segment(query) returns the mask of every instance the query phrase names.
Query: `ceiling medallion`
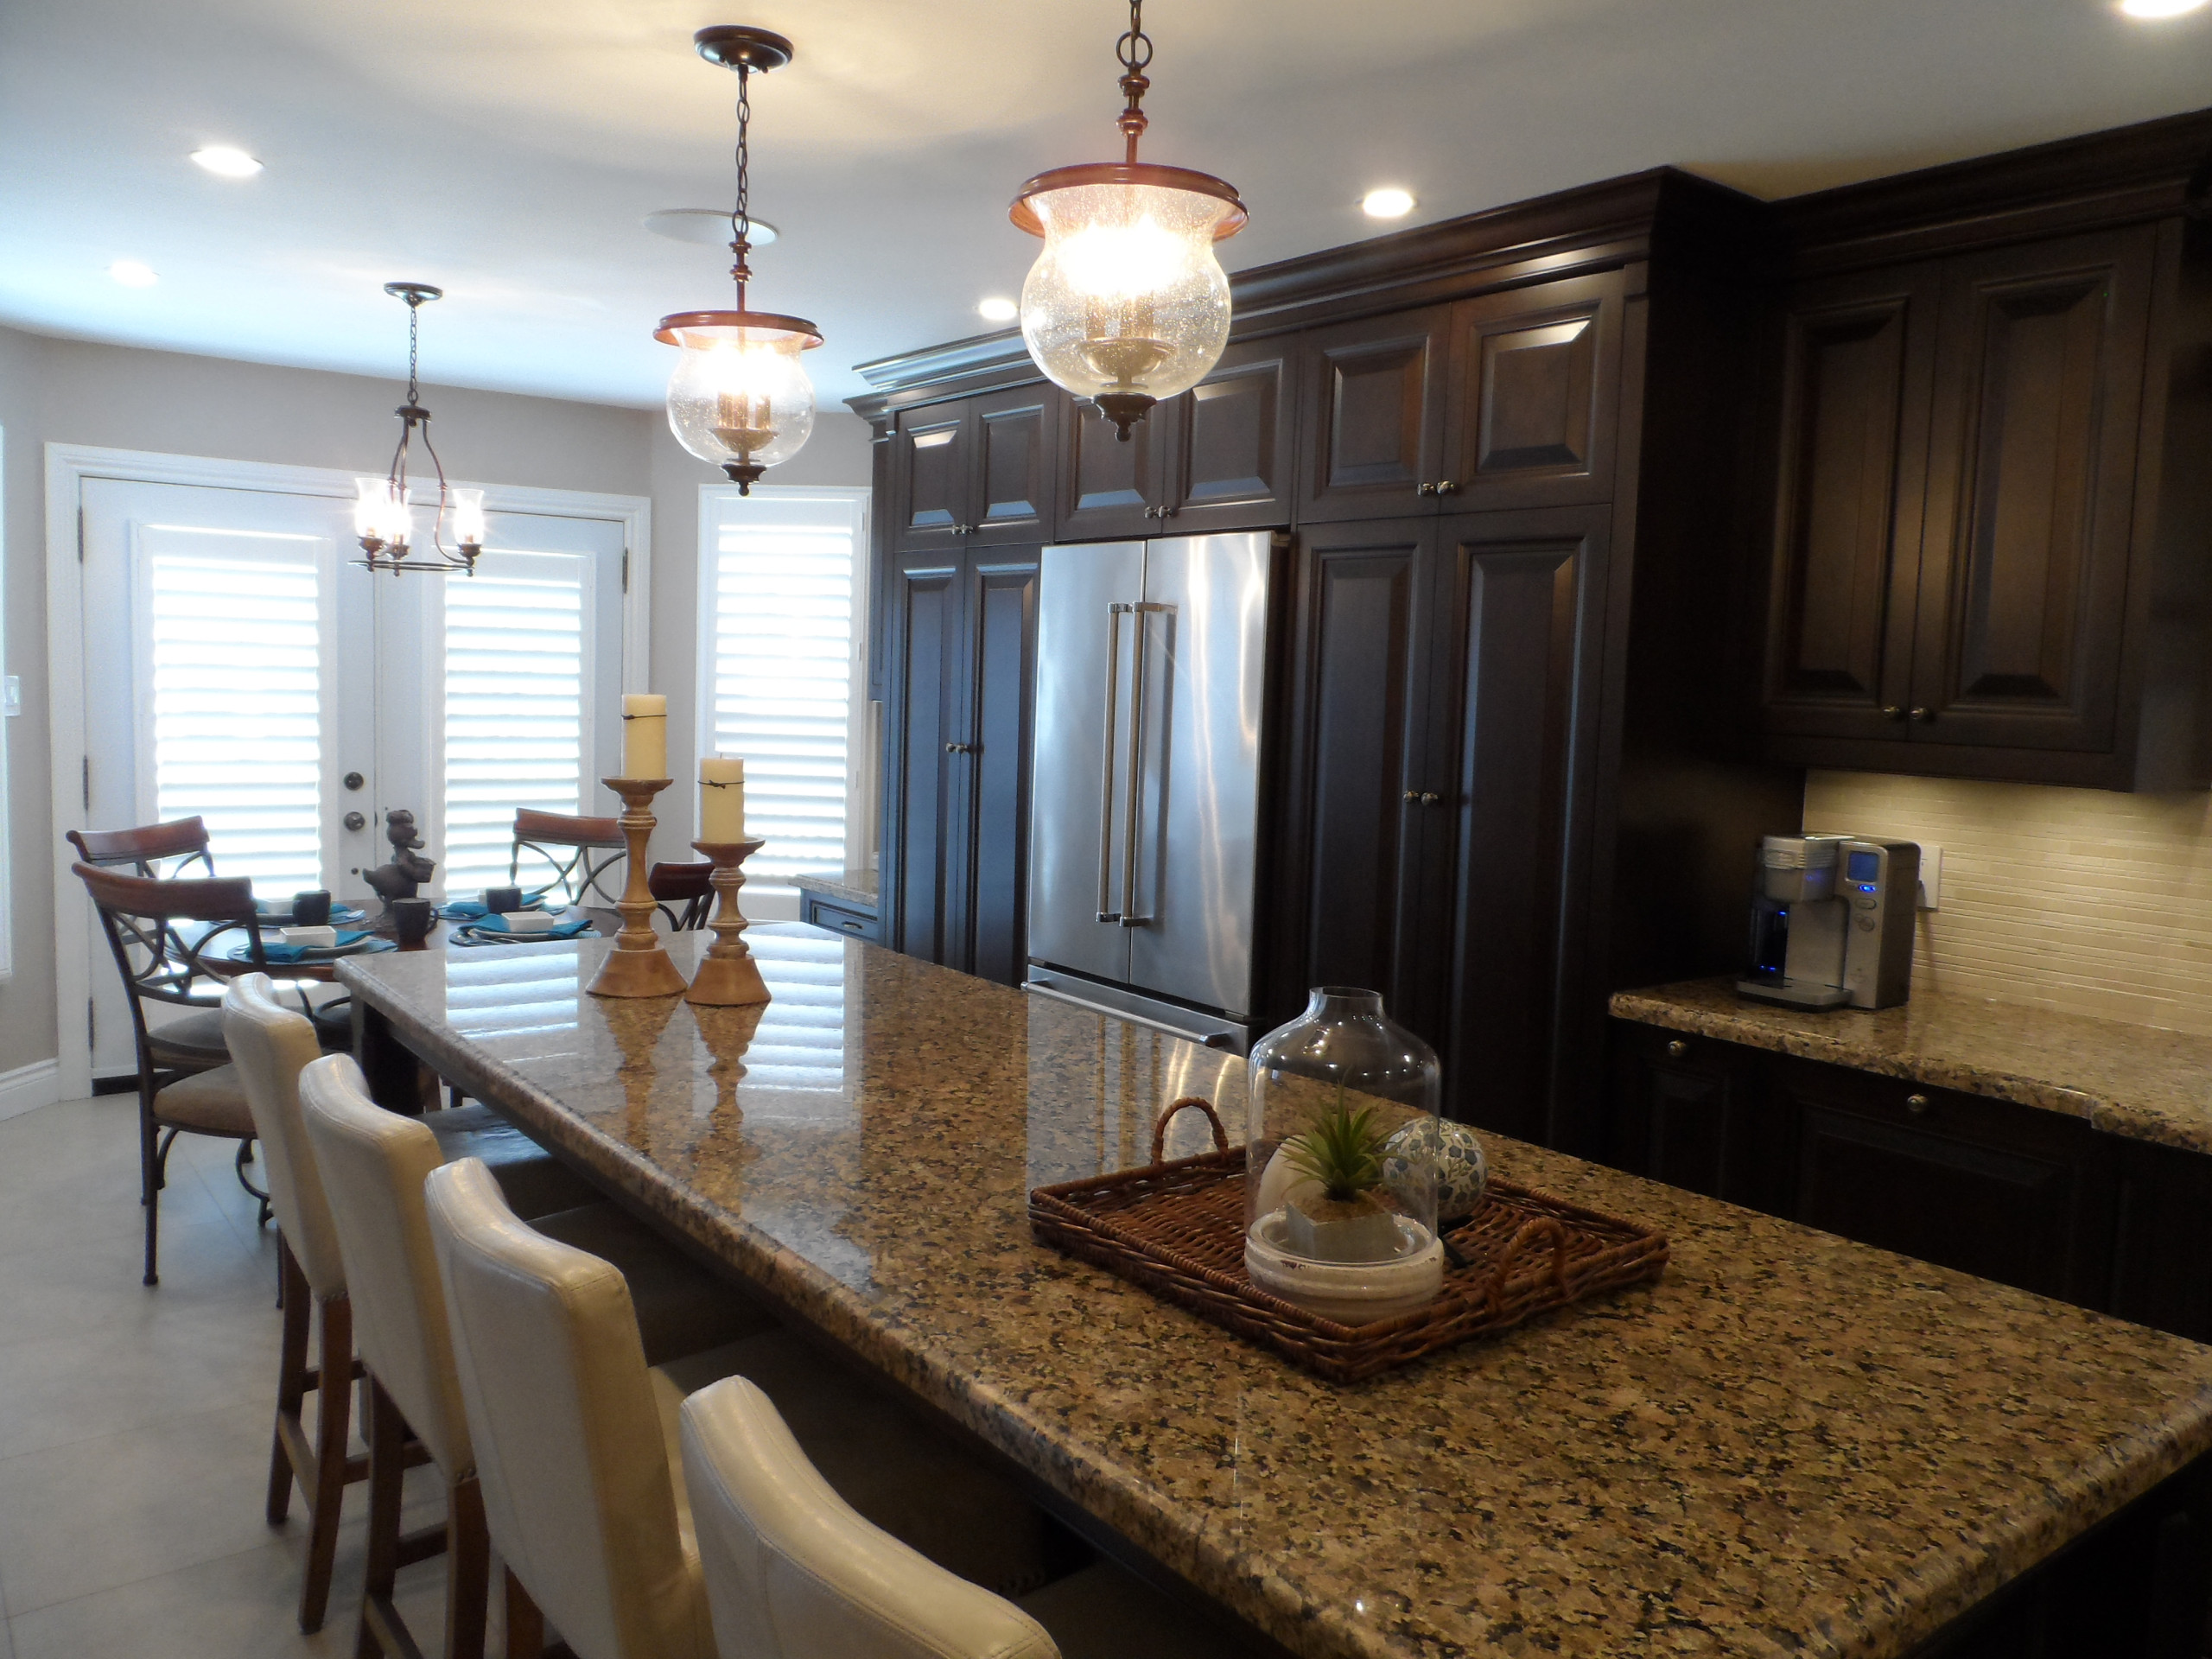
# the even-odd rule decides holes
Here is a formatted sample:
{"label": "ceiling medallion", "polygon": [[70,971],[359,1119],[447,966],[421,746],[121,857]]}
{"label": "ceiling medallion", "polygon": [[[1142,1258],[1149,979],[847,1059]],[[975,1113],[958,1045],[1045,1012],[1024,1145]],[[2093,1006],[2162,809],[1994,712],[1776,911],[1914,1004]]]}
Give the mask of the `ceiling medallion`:
{"label": "ceiling medallion", "polygon": [[[486,532],[482,489],[449,487],[429,435],[429,411],[421,404],[417,373],[419,307],[443,296],[442,289],[422,283],[396,282],[385,284],[385,291],[404,301],[410,310],[409,376],[405,402],[395,410],[403,429],[385,477],[357,477],[354,527],[365,557],[355,563],[372,571],[473,574]],[[430,521],[433,550],[428,556],[414,556],[407,467],[411,442],[417,428],[438,480],[438,499]],[[456,548],[449,554],[442,537],[449,505]]]}
{"label": "ceiling medallion", "polygon": [[753,232],[749,210],[749,78],[788,65],[794,53],[790,41],[764,29],[726,24],[702,29],[693,38],[702,57],[737,72],[736,197],[729,219],[736,308],[678,313],[663,318],[654,337],[683,352],[668,385],[667,410],[671,428],[688,452],[719,465],[745,495],[767,468],[797,454],[810,434],[815,415],[815,391],[800,360],[800,353],[822,345],[822,336],[810,321],[747,308]]}
{"label": "ceiling medallion", "polygon": [[1138,144],[1148,122],[1141,108],[1153,46],[1141,28],[1141,0],[1131,0],[1129,28],[1116,41],[1126,105],[1116,123],[1127,140],[1123,161],[1061,167],[1024,183],[1010,207],[1012,222],[1046,242],[1025,283],[1019,310],[1025,342],[1041,371],[1059,386],[1095,403],[1124,442],[1153,404],[1194,385],[1217,363],[1227,340],[1230,313],[1229,286],[1213,245],[1242,228],[1249,217],[1234,188],[1217,177],[1194,170],[1138,162]]}

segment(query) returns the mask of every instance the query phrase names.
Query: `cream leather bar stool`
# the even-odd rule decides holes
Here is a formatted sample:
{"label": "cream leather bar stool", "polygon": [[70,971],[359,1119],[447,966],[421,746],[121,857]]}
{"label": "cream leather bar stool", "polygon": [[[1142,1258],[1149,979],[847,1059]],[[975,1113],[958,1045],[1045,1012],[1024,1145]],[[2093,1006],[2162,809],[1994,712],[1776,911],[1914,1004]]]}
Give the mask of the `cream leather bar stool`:
{"label": "cream leather bar stool", "polygon": [[690,1395],[680,1408],[682,1463],[721,1659],[1221,1659],[1223,1646],[1159,1592],[1109,1563],[1094,1563],[1014,1603],[947,1571],[859,1515],[817,1471],[767,1395],[743,1376],[728,1376]]}
{"label": "cream leather bar stool", "polygon": [[[445,1160],[427,1120],[399,1116],[373,1104],[350,1059],[334,1057],[307,1066],[298,1084],[305,1132],[325,1182],[338,1249],[345,1262],[359,1351],[371,1389],[368,1564],[358,1654],[416,1655],[420,1649],[393,1605],[397,1568],[435,1552],[435,1543],[401,1536],[401,1478],[409,1462],[410,1430],[446,1481],[447,1659],[475,1659],[484,1652],[488,1585],[488,1542],[474,1448],[455,1371],[444,1297],[424,1207],[425,1179]],[[770,1318],[744,1297],[701,1273],[617,1206],[606,1201],[538,1218],[532,1224],[547,1236],[614,1263],[637,1309],[648,1357],[688,1353],[772,1326]]]}
{"label": "cream leather bar stool", "polygon": [[[309,1504],[308,1554],[298,1617],[302,1630],[318,1630],[325,1618],[344,1485],[367,1476],[367,1460],[347,1456],[353,1356],[353,1311],[344,1265],[316,1160],[301,1122],[301,1071],[322,1054],[315,1029],[306,1015],[279,1002],[270,976],[250,973],[231,981],[220,1006],[223,1029],[267,1168],[270,1203],[279,1224],[278,1251],[283,1312],[276,1416],[266,1510],[271,1526],[285,1521],[295,1480]],[[434,1114],[424,1122],[441,1157],[490,1155],[519,1210],[567,1209],[599,1197],[594,1190],[503,1122],[478,1109]],[[303,1412],[309,1392],[317,1397],[316,1435],[309,1441]],[[311,1327],[320,1314],[320,1363],[308,1365]]]}

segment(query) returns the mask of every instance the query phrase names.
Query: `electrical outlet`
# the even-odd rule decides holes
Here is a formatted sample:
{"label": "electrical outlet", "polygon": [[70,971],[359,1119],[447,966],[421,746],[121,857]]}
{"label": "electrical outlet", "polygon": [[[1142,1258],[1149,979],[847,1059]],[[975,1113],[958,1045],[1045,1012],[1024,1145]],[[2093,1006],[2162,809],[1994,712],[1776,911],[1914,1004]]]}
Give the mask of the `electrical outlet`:
{"label": "electrical outlet", "polygon": [[1942,846],[1922,842],[1920,846],[1920,865],[1918,910],[1932,912],[1940,910],[1942,859]]}

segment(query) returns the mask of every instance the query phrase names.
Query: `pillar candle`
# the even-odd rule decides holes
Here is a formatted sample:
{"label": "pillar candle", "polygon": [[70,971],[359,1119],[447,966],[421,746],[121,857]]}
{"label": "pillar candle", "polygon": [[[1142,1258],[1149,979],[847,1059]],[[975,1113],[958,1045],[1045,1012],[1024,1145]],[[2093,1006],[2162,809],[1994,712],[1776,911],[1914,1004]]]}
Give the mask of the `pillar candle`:
{"label": "pillar candle", "polygon": [[744,761],[739,758],[712,756],[701,758],[699,773],[701,790],[700,841],[709,843],[732,843],[746,840],[744,803]]}
{"label": "pillar candle", "polygon": [[667,777],[666,721],[666,696],[659,695],[633,694],[623,696],[623,777],[635,780],[655,779]]}

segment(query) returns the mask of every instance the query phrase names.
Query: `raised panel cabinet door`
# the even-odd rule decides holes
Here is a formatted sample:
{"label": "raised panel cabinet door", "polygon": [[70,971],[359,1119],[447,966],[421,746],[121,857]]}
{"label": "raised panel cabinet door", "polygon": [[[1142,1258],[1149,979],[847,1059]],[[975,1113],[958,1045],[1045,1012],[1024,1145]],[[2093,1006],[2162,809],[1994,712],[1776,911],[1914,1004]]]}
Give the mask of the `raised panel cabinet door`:
{"label": "raised panel cabinet door", "polygon": [[982,977],[1017,985],[1025,971],[1033,720],[1034,703],[1039,550],[1034,547],[976,550],[969,559],[965,664],[969,677],[966,753],[955,759],[966,768],[965,909],[957,966]]}
{"label": "raised panel cabinet door", "polygon": [[956,548],[972,512],[973,419],[967,400],[902,411],[895,434],[894,497],[890,518],[894,546],[901,551]]}
{"label": "raised panel cabinet door", "polygon": [[2203,1342],[2212,1338],[2212,1156],[2114,1137],[2109,1147],[2117,1171],[2116,1223],[2110,1300],[2105,1309],[2119,1317]]}
{"label": "raised panel cabinet door", "polygon": [[1296,345],[1300,406],[1298,505],[1300,522],[1368,518],[1421,512],[1428,505],[1442,468],[1443,410],[1451,308],[1439,307],[1361,320],[1306,334]]}
{"label": "raised panel cabinet door", "polygon": [[1957,258],[1945,264],[1913,685],[1915,741],[2105,752],[2113,745],[2155,232],[2148,226]]}
{"label": "raised panel cabinet door", "polygon": [[945,963],[961,899],[954,843],[960,830],[959,782],[947,744],[962,740],[963,569],[957,558],[908,553],[894,559],[886,610],[892,625],[890,679],[893,696],[887,720],[885,868],[881,888],[886,940],[894,948],[932,962]]}
{"label": "raised panel cabinet door", "polygon": [[1617,270],[1462,301],[1453,307],[1450,389],[1446,408],[1442,490],[1448,505],[1466,509],[1566,505],[1608,501],[1613,495],[1625,276]]}
{"label": "raised panel cabinet door", "polygon": [[1764,723],[1771,732],[1904,741],[1906,735],[1938,292],[1938,267],[1918,265],[1805,284],[1792,291],[1784,317],[1783,386],[1765,667]]}
{"label": "raised panel cabinet door", "polygon": [[1163,429],[1173,421],[1174,400],[1155,407],[1131,428],[1127,442],[1118,438],[1114,426],[1090,404],[1053,393],[1063,400],[1058,444],[1062,467],[1056,541],[1139,537],[1158,533],[1160,522],[1151,509],[1165,505]]}
{"label": "raised panel cabinet door", "polygon": [[1284,341],[1263,340],[1230,346],[1208,378],[1177,399],[1174,420],[1164,431],[1173,446],[1169,467],[1171,490],[1164,528],[1176,534],[1268,528],[1289,523],[1291,477],[1294,463],[1293,406],[1287,391],[1290,368]]}
{"label": "raised panel cabinet door", "polygon": [[1560,1014],[1582,988],[1583,884],[1593,810],[1610,512],[1586,508],[1541,512],[1455,515],[1440,522],[1433,626],[1440,632],[1421,788],[1425,879],[1419,905],[1425,950],[1416,982],[1443,1007],[1418,1014],[1423,1025],[1441,1030],[1448,1112],[1523,1139],[1548,1141],[1571,1060],[1561,1052]]}
{"label": "raised panel cabinet door", "polygon": [[1057,457],[1055,429],[1065,400],[1055,386],[1034,385],[970,398],[975,420],[972,544],[1040,543],[1052,531],[1054,512],[1053,491]]}
{"label": "raised panel cabinet door", "polygon": [[1425,611],[1434,521],[1417,518],[1309,528],[1295,552],[1284,786],[1279,794],[1278,878],[1262,887],[1271,941],[1264,1007],[1288,1018],[1311,986],[1341,983],[1378,990],[1394,1010],[1402,1007],[1418,862],[1419,804],[1407,798],[1422,740],[1427,650]]}

